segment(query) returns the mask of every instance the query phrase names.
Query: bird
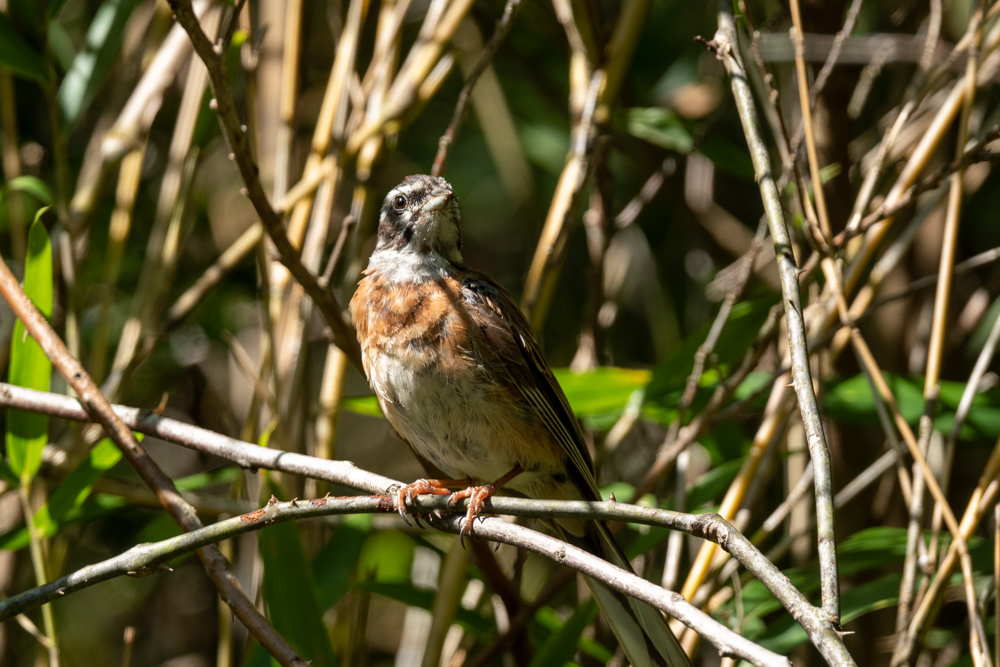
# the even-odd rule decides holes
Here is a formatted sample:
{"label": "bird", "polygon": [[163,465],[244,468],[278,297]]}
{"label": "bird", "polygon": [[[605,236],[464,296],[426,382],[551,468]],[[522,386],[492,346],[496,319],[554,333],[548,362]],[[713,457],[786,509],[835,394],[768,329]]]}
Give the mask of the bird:
{"label": "bird", "polygon": [[[468,269],[462,255],[461,212],[453,187],[442,177],[413,174],[387,193],[380,211],[376,245],[349,307],[359,340],[365,373],[387,420],[416,453],[450,479],[421,479],[395,490],[395,507],[406,520],[405,502],[420,494],[450,495],[450,501],[470,498],[460,535],[470,533],[486,499],[499,491],[532,498],[601,501],[591,458],[580,427],[561,388],[544,357],[533,329],[509,293],[487,275]],[[659,609],[584,577],[631,663],[637,667],[691,665]],[[553,525],[562,538],[630,572],[630,564],[605,522],[559,519]]]}

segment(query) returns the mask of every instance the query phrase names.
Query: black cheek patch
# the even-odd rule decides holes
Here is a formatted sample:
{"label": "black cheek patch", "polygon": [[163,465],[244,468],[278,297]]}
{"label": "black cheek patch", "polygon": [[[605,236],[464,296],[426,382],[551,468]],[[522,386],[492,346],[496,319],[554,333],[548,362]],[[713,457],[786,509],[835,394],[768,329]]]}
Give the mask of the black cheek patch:
{"label": "black cheek patch", "polygon": [[402,232],[402,239],[404,245],[409,243],[414,235],[415,231],[415,225],[411,222],[405,226]]}

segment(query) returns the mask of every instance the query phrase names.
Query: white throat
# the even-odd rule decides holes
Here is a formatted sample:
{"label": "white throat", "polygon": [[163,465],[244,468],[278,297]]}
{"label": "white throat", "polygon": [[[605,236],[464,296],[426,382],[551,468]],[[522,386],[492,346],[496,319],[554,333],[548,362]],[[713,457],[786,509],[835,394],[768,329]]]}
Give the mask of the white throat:
{"label": "white throat", "polygon": [[436,252],[420,253],[407,249],[402,250],[387,248],[377,250],[371,255],[368,268],[373,271],[377,271],[381,277],[392,283],[413,282],[423,282],[429,280],[437,280],[456,273],[456,267],[448,260]]}

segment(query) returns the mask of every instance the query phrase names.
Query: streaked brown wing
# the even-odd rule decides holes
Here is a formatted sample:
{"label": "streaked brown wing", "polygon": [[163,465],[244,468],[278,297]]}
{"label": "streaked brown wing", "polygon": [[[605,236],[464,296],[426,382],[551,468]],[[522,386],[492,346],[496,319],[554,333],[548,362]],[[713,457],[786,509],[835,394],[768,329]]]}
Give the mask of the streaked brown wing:
{"label": "streaked brown wing", "polygon": [[462,293],[466,308],[492,348],[493,355],[486,351],[478,357],[482,359],[494,356],[497,368],[492,370],[506,374],[519,389],[527,402],[533,407],[548,429],[562,446],[575,469],[570,471],[586,499],[601,500],[593,470],[593,464],[578,423],[562,390],[542,354],[530,325],[508,292],[485,275],[469,271],[462,280]]}

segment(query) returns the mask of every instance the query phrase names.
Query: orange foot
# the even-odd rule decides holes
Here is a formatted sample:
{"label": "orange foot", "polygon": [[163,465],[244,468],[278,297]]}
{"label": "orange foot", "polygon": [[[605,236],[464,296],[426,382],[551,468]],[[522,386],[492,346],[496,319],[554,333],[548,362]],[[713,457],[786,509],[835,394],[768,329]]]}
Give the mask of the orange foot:
{"label": "orange foot", "polygon": [[523,468],[518,464],[507,473],[493,483],[477,486],[471,486],[465,489],[451,494],[448,500],[448,506],[466,498],[470,499],[465,519],[460,530],[460,542],[464,548],[464,535],[472,533],[474,520],[479,517],[485,500],[491,497],[507,483],[522,472]]}
{"label": "orange foot", "polygon": [[[396,493],[396,510],[407,525],[412,525],[407,517],[406,502],[411,501],[418,495],[428,494],[433,495],[448,495],[452,493],[449,489],[471,484],[473,480],[467,478],[459,480],[449,480],[419,479],[412,483],[399,488]],[[418,525],[421,525],[415,513],[414,518]]]}
{"label": "orange foot", "polygon": [[[449,495],[448,506],[466,498],[470,498],[465,520],[460,531],[460,541],[464,547],[464,535],[472,532],[473,520],[480,515],[485,500],[493,495],[512,479],[525,470],[518,463],[507,473],[491,484],[481,485],[474,485],[475,480],[470,478],[451,480],[419,479],[412,483],[401,487],[396,492],[396,510],[407,525],[412,525],[407,517],[406,502],[412,501],[415,496],[424,494],[437,495]],[[453,492],[448,489],[468,487],[462,490]],[[419,518],[414,513],[414,520],[420,525]]]}
{"label": "orange foot", "polygon": [[499,487],[495,484],[469,487],[463,490],[452,493],[447,501],[450,506],[466,498],[470,499],[465,519],[460,530],[460,542],[464,548],[464,535],[472,532],[474,520],[478,517],[482,520],[480,514],[485,500],[496,493]]}

